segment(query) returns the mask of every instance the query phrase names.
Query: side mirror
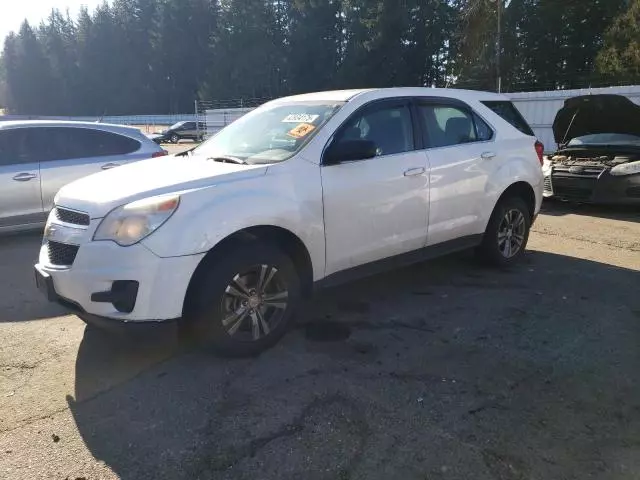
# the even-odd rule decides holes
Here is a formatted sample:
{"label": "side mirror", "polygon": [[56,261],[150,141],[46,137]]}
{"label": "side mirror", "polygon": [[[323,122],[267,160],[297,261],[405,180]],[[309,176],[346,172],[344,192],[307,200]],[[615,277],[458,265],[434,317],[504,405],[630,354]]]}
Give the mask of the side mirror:
{"label": "side mirror", "polygon": [[331,145],[326,152],[323,163],[326,165],[331,165],[338,164],[342,162],[361,160],[372,158],[377,155],[377,147],[375,142],[367,140],[345,140]]}

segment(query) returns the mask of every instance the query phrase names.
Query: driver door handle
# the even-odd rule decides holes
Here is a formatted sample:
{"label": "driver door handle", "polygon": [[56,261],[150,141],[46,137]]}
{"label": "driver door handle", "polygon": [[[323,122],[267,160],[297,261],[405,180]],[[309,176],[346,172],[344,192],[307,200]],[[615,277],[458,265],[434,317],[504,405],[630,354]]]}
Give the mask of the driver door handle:
{"label": "driver door handle", "polygon": [[36,174],[32,173],[28,173],[24,172],[16,175],[13,178],[13,180],[21,182],[24,182],[29,181],[36,178],[37,176]]}
{"label": "driver door handle", "polygon": [[121,165],[114,163],[108,163],[100,167],[104,170],[106,170],[118,167]]}
{"label": "driver door handle", "polygon": [[484,159],[491,159],[495,157],[497,153],[488,151],[482,153],[481,156]]}
{"label": "driver door handle", "polygon": [[405,171],[404,174],[405,177],[416,176],[424,174],[426,170],[424,167],[418,167],[416,168],[412,168]]}

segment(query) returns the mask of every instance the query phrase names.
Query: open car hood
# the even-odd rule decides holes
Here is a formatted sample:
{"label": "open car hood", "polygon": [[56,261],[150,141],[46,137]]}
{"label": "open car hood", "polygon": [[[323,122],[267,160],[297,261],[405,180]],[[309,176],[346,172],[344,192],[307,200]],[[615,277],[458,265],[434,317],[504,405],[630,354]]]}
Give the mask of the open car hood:
{"label": "open car hood", "polygon": [[573,138],[591,134],[612,133],[630,134],[640,136],[640,106],[634,103],[625,96],[609,94],[598,94],[573,97],[566,100],[562,109],[557,113],[553,125],[553,131],[555,140],[558,145],[563,146]]}

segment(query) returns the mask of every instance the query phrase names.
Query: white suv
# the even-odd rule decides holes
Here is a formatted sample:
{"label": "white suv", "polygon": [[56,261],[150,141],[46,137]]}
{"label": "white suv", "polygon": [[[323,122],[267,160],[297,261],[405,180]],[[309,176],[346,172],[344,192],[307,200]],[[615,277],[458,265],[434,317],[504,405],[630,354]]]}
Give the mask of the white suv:
{"label": "white suv", "polygon": [[313,292],[313,288],[474,246],[484,258],[498,265],[510,265],[524,253],[531,225],[541,206],[543,185],[540,147],[509,100],[493,93],[445,89],[395,88],[324,92],[273,100],[243,117],[195,149],[184,154],[141,162],[87,177],[63,187],[55,199],[56,207],[49,217],[36,270],[37,285],[50,299],[71,307],[87,323],[148,325],[176,319],[225,355],[251,355],[270,347],[283,335],[300,300]]}

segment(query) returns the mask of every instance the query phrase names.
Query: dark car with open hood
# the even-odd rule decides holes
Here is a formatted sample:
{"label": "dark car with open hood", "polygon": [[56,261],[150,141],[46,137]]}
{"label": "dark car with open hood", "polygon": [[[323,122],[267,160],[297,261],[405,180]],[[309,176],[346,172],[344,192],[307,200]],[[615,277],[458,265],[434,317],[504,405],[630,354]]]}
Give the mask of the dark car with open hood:
{"label": "dark car with open hood", "polygon": [[640,204],[640,107],[625,96],[605,94],[574,97],[566,100],[563,107],[557,114],[553,124],[553,131],[558,150],[546,159],[543,166],[545,181],[544,196],[584,203],[619,204]]}

